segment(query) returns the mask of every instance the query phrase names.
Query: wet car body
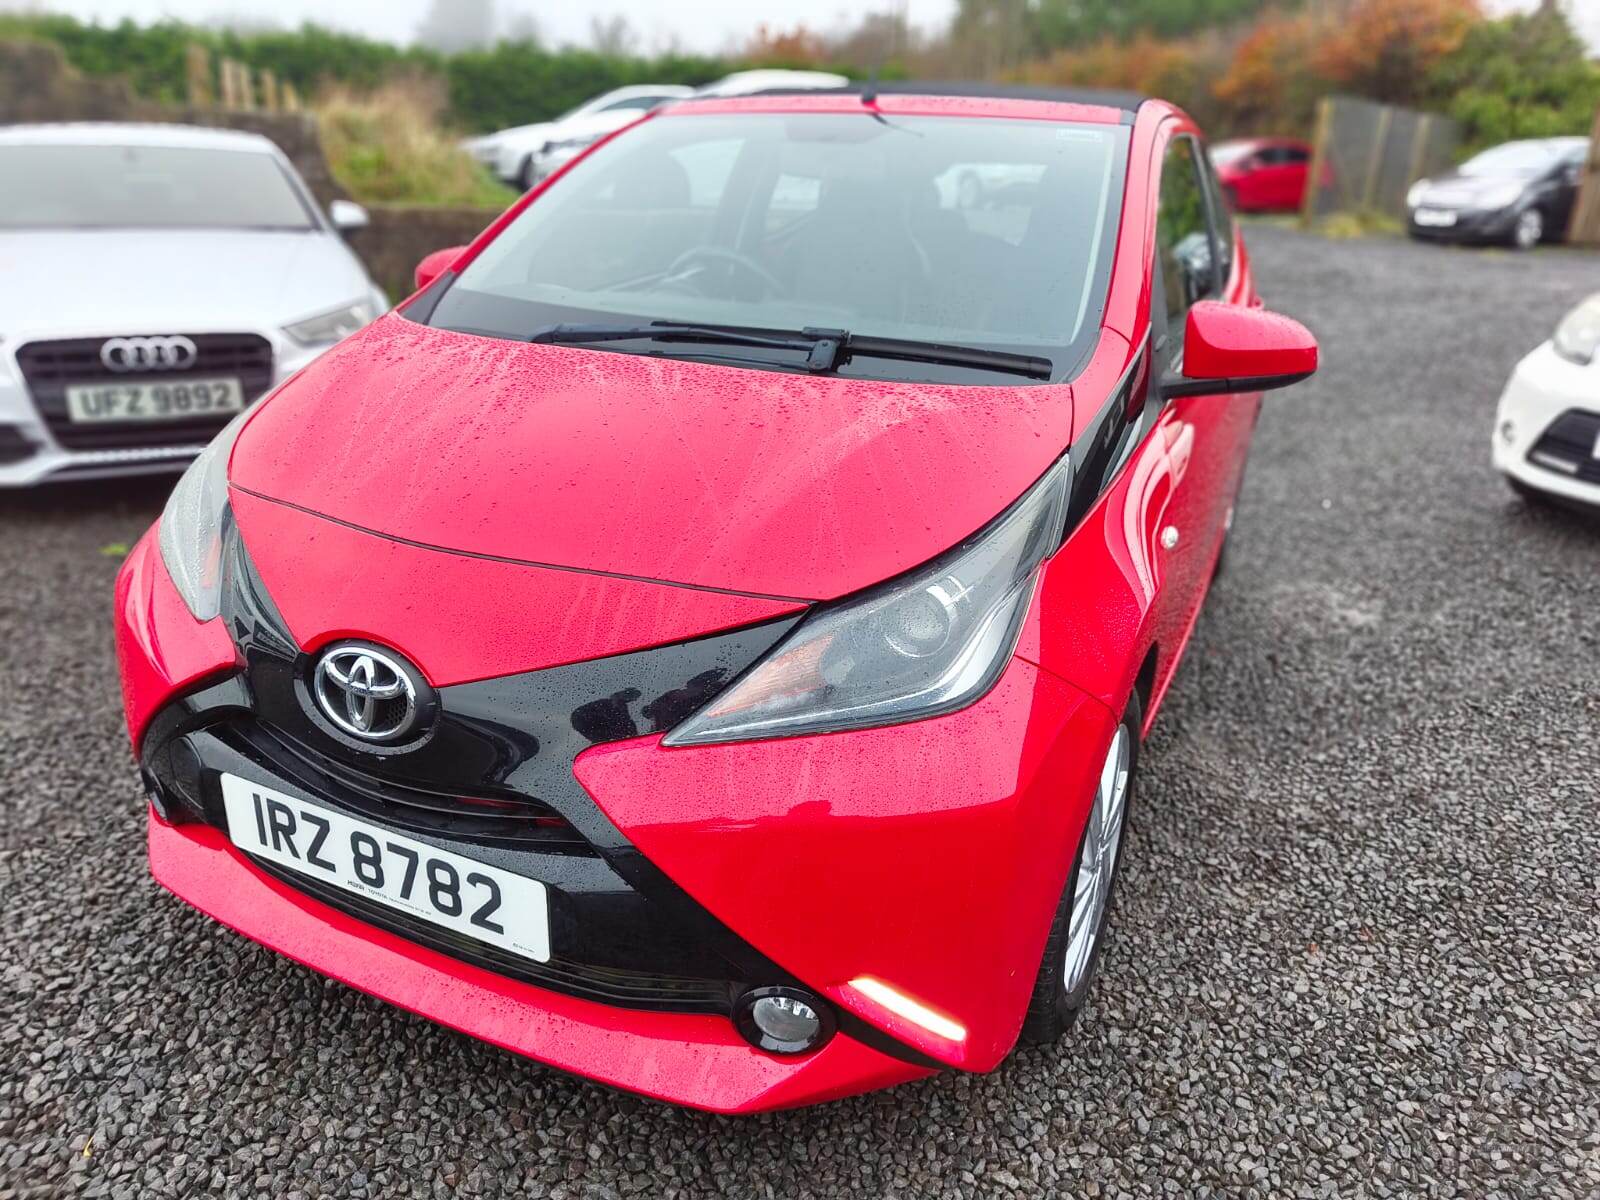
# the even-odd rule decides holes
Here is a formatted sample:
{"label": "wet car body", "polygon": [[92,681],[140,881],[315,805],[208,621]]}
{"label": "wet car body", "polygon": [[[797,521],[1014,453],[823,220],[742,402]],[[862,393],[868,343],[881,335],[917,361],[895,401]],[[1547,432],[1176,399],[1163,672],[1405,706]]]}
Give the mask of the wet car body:
{"label": "wet car body", "polygon": [[[130,557],[118,581],[118,640],[130,727],[152,799],[148,846],[156,879],[218,920],[354,986],[541,1061],[677,1103],[740,1113],[822,1100],[943,1070],[992,1070],[1037,1018],[1031,1015],[1107,777],[1158,712],[1219,560],[1260,397],[1316,367],[1305,330],[1266,314],[1191,121],[1159,101],[882,92],[694,101],[651,116],[567,167],[436,272],[401,309],[324,357],[238,428]],[[1036,283],[1063,305],[1035,339],[1005,304],[1022,282],[971,276],[994,290],[958,315],[920,309],[915,284],[871,310],[885,239],[902,237],[909,279],[926,283],[998,255],[1060,252],[1084,284]],[[597,255],[561,256],[577,228],[630,237],[667,311],[753,311],[739,327],[666,320],[635,327],[571,310]],[[1097,215],[1072,236],[1033,190],[1006,207],[936,208],[940,173],[1006,141]],[[431,916],[379,883],[315,875],[305,856],[323,824],[428,860]],[[995,580],[993,604],[894,658],[952,664],[935,682],[883,683],[859,664],[889,660],[861,614],[896,647],[923,626],[891,624],[907,591],[956,611]],[[508,890],[533,880],[541,941],[468,929],[456,885],[472,871]],[[699,242],[741,199],[740,184],[764,186],[750,254]],[[981,347],[891,335],[941,318],[1006,334]],[[758,173],[723,172],[709,147],[742,137]],[[856,333],[802,319],[850,305],[880,321]],[[873,168],[882,158],[921,181],[888,204]],[[697,165],[671,204],[660,152]]]}

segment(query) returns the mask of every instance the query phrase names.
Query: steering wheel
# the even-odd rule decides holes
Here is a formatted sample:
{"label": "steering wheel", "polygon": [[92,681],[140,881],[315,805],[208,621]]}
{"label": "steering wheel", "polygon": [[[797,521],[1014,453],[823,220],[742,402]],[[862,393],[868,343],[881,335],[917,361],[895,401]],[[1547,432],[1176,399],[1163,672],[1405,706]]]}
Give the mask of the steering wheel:
{"label": "steering wheel", "polygon": [[697,262],[704,260],[722,263],[738,269],[761,285],[764,292],[781,293],[786,290],[785,284],[757,260],[739,251],[715,245],[703,245],[688,249],[677,257],[667,268],[666,275],[669,282],[682,271]]}

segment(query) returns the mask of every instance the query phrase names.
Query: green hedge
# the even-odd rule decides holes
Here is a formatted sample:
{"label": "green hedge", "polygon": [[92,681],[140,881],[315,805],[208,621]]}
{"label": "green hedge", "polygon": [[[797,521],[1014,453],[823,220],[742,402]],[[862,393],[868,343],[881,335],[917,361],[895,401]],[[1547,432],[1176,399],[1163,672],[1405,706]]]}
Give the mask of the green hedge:
{"label": "green hedge", "polygon": [[269,69],[309,98],[325,81],[367,89],[402,71],[419,71],[443,77],[448,90],[450,122],[460,130],[479,132],[555,117],[609,88],[636,83],[705,83],[731,69],[722,59],[672,55],[655,58],[622,58],[580,49],[549,50],[533,43],[500,43],[491,49],[444,56],[426,49],[401,47],[308,24],[295,31],[247,33],[214,30],[170,20],[143,26],[126,20],[112,25],[89,24],[67,16],[32,14],[0,15],[0,38],[26,37],[58,44],[70,63],[89,76],[125,76],[139,95],[174,103],[184,100],[186,47],[193,42],[257,68]]}
{"label": "green hedge", "polygon": [[448,84],[451,113],[461,126],[475,130],[499,129],[556,117],[602,92],[625,85],[651,83],[701,85],[728,73],[727,63],[717,59],[671,56],[654,59],[621,58],[578,49],[551,51],[529,43],[501,43],[490,49],[456,54],[444,61],[444,73]]}

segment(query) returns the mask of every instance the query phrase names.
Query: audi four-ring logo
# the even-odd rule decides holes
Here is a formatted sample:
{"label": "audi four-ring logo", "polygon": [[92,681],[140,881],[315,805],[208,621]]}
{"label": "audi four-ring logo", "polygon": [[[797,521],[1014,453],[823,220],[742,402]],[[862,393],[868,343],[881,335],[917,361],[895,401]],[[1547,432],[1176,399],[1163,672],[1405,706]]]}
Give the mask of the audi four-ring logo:
{"label": "audi four-ring logo", "polygon": [[361,739],[380,742],[395,741],[412,732],[419,722],[418,691],[410,673],[398,660],[366,644],[341,644],[326,651],[317,662],[313,674],[313,693],[323,715],[339,729]]}
{"label": "audi four-ring logo", "polygon": [[120,373],[164,370],[182,370],[192,367],[198,359],[198,350],[193,340],[181,335],[150,337],[120,337],[107,340],[100,349],[100,360],[109,371]]}

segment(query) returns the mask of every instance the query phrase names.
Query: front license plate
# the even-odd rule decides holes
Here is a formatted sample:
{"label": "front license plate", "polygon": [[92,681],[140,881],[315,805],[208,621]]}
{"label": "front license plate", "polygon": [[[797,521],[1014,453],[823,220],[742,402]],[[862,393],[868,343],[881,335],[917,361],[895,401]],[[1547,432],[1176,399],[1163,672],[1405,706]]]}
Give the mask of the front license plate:
{"label": "front license plate", "polygon": [[1457,221],[1457,213],[1453,211],[1441,210],[1419,209],[1415,215],[1416,223],[1421,226],[1434,227],[1450,227],[1455,225]]}
{"label": "front license plate", "polygon": [[416,840],[232,775],[221,775],[230,839],[244,851],[290,870],[537,962],[549,960],[548,897],[545,884]]}
{"label": "front license plate", "polygon": [[69,419],[76,423],[115,422],[156,422],[238,412],[246,406],[239,378],[188,379],[190,378],[68,386],[65,390]]}

